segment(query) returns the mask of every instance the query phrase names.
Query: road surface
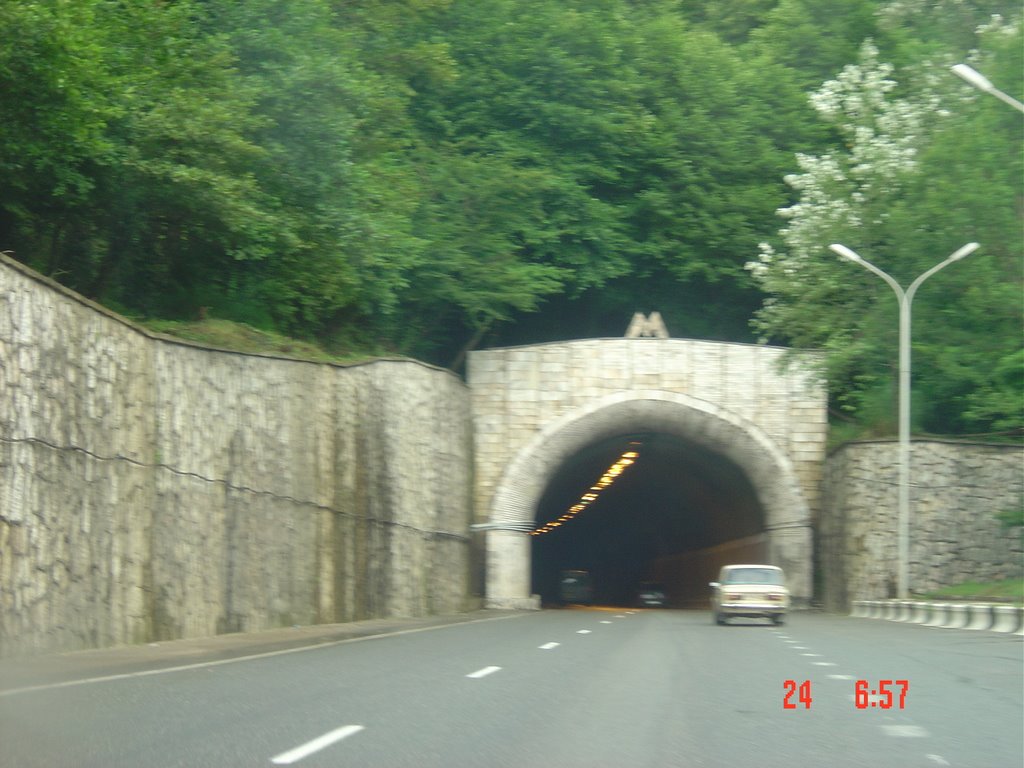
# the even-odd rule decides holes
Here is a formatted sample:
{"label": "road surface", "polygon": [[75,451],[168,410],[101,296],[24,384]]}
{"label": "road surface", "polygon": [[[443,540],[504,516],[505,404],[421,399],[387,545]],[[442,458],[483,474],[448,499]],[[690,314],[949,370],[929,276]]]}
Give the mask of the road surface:
{"label": "road surface", "polygon": [[[1024,764],[1024,660],[1021,637],[999,633],[941,629],[807,612],[792,615],[785,626],[773,627],[761,620],[735,620],[727,627],[714,626],[708,611],[636,610],[594,607],[505,614],[312,647],[238,657],[190,658],[187,663],[137,665],[129,671],[61,672],[66,679],[12,687],[0,675],[0,767],[139,768],[262,766],[420,768],[501,768],[505,767],[656,768],[800,768],[807,766],[1018,768]],[[893,699],[877,692],[884,680],[892,680]]]}

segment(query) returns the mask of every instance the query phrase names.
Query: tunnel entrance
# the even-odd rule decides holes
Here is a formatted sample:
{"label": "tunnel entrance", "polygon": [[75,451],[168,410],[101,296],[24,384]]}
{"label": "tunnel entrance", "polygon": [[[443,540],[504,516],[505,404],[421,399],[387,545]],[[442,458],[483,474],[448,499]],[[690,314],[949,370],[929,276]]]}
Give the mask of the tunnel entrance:
{"label": "tunnel entrance", "polygon": [[[795,606],[808,604],[811,592],[811,515],[790,458],[761,428],[732,411],[684,394],[653,390],[616,392],[552,419],[514,454],[495,490],[486,529],[486,606],[497,608],[535,607],[553,595],[553,579],[561,569],[594,569],[595,598],[614,604],[628,602],[637,581],[649,577],[674,581],[666,586],[679,606],[706,599],[707,585],[719,563],[758,560],[784,568]],[[643,444],[643,458],[576,518],[539,537],[530,532],[563,515],[633,441]]]}
{"label": "tunnel entrance", "polygon": [[[664,585],[670,605],[682,607],[702,603],[707,594],[707,581],[698,561],[687,555],[759,536],[765,529],[765,512],[749,479],[735,463],[716,452],[668,433],[617,435],[589,445],[563,461],[555,471],[537,506],[536,521],[539,530],[532,534],[531,579],[533,593],[541,596],[542,605],[561,605],[560,573],[571,568],[590,572],[594,603],[622,606],[635,604],[640,583],[655,582]],[[611,483],[601,488],[600,479],[622,454],[638,454]],[[596,496],[575,513],[571,511],[588,495]],[[551,521],[561,521],[556,527],[544,527]]]}

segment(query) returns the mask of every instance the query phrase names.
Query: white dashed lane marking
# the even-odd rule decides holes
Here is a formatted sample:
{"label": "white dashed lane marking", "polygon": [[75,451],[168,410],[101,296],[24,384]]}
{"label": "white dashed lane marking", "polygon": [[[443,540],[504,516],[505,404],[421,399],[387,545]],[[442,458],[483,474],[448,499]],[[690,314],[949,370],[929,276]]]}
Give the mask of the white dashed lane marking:
{"label": "white dashed lane marking", "polygon": [[577,631],[577,634],[587,634],[591,633],[591,630],[583,629]]}
{"label": "white dashed lane marking", "polygon": [[478,679],[489,675],[501,670],[501,666],[488,666],[466,675],[467,678],[471,678]]}
{"label": "white dashed lane marking", "polygon": [[346,725],[325,734],[302,745],[271,758],[271,762],[277,765],[290,765],[345,738],[363,730],[365,726],[357,725]]}
{"label": "white dashed lane marking", "polygon": [[539,649],[548,650],[558,647],[561,644],[557,642],[550,642],[539,646]]}
{"label": "white dashed lane marking", "polygon": [[913,725],[885,725],[880,726],[887,735],[897,737],[925,737],[929,736],[929,732],[924,727]]}
{"label": "white dashed lane marking", "polygon": [[[923,727],[914,725],[884,725],[879,726],[887,736],[905,738],[925,738],[930,736],[929,731]],[[794,650],[803,651],[809,650],[806,646],[797,645],[800,641],[791,639],[788,635],[777,633],[778,637],[791,646]],[[867,694],[867,703],[869,708],[881,708],[881,702],[885,700],[884,695],[875,695]],[[940,755],[932,754],[925,754],[927,759],[939,766],[950,766],[951,764]],[[841,674],[830,674],[826,677],[831,680],[842,681],[848,681],[856,679],[853,675]],[[811,665],[826,667],[834,667],[839,665],[833,662],[813,661]],[[811,658],[820,658],[821,654],[806,652],[800,656]],[[856,701],[856,697],[852,695],[848,697],[851,701]]]}

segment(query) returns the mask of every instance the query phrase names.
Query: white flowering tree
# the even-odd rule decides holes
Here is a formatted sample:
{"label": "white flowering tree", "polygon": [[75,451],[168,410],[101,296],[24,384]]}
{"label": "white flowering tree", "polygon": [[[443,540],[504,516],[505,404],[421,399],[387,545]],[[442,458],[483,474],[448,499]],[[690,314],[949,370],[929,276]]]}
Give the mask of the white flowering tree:
{"label": "white flowering tree", "polygon": [[[835,130],[838,150],[820,155],[796,155],[800,172],[785,178],[796,194],[794,203],[778,212],[786,221],[775,243],[761,243],[759,256],[746,265],[768,296],[754,323],[764,339],[825,350],[834,408],[854,416],[860,429],[891,434],[895,425],[895,370],[897,362],[897,305],[893,291],[873,274],[837,258],[827,247],[834,242],[846,244],[905,285],[969,240],[980,241],[989,253],[935,276],[914,302],[915,385],[936,392],[936,397],[914,399],[919,422],[932,431],[950,432],[1020,427],[1020,408],[993,391],[1014,387],[1014,352],[1019,349],[1020,242],[1010,233],[1019,232],[1020,218],[1012,188],[1014,154],[999,162],[971,155],[967,147],[981,127],[967,122],[979,107],[989,108],[942,79],[949,66],[920,67],[912,89],[895,81],[893,67],[880,60],[878,50],[870,40],[861,47],[859,59],[811,95],[812,106]],[[975,337],[993,337],[1014,340],[989,346],[989,361],[969,360]],[[983,229],[984,211],[1001,207],[1009,216]],[[983,379],[1000,365],[1010,371],[1001,385]],[[1012,153],[1012,129],[994,138]],[[991,319],[968,328],[979,312]],[[994,319],[992,308],[1014,306]],[[1017,289],[1017,306],[1004,291]],[[1019,137],[1015,157],[1019,169]]]}

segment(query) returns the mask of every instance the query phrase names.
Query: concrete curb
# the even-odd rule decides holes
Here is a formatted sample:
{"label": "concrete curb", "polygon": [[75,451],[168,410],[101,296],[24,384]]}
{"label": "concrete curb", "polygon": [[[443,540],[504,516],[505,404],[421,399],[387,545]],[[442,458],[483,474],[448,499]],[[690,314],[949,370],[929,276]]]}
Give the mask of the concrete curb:
{"label": "concrete curb", "polygon": [[954,629],[979,630],[1024,635],[1024,607],[1016,605],[981,603],[930,602],[909,600],[856,600],[851,602],[850,617],[881,619],[905,623],[913,623],[928,627]]}

